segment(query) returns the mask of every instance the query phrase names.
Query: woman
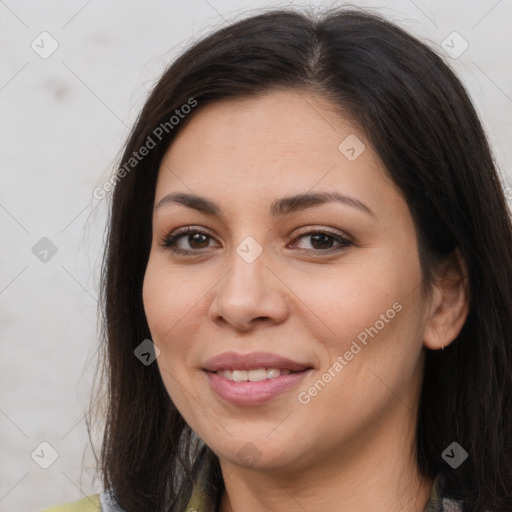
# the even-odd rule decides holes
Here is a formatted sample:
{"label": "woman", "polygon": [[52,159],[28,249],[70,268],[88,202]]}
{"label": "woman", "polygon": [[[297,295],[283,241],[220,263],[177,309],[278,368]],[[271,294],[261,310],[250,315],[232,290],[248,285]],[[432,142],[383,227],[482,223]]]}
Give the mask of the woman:
{"label": "woman", "polygon": [[376,16],[350,10],[338,10],[316,17],[290,11],[275,11],[243,20],[216,32],[187,50],[163,75],[145,105],[127,143],[115,184],[103,278],[108,396],[108,409],[101,461],[106,492],[58,510],[246,512],[265,510],[494,511],[512,511],[511,458],[512,229],[507,207],[482,126],[461,83],[434,52],[396,26]]}

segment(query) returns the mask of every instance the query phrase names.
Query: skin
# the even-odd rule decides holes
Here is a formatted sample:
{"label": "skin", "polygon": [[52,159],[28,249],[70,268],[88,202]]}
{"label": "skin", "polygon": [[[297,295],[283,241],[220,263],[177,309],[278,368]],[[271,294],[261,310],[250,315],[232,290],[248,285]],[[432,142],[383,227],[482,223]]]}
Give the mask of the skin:
{"label": "skin", "polygon": [[[433,481],[418,475],[414,452],[416,415],[423,374],[425,350],[448,345],[459,333],[467,314],[467,302],[461,283],[461,265],[452,265],[451,279],[436,285],[429,300],[422,296],[416,230],[407,205],[360,129],[336,113],[327,100],[305,91],[275,91],[249,99],[225,100],[208,105],[189,118],[162,160],[156,189],[155,206],[169,193],[181,192],[203,196],[218,204],[222,215],[208,215],[181,204],[168,202],[154,209],[153,240],[143,288],[144,305],[153,340],[161,352],[157,361],[167,392],[189,425],[219,457],[226,487],[220,506],[221,512],[338,510],[423,511]],[[242,353],[267,351],[309,364],[313,368],[299,385],[260,405],[240,407],[224,401],[212,391],[202,365],[211,357],[227,351]],[[374,325],[396,302],[402,307],[355,356],[307,404],[299,403],[298,393],[306,391],[348,350],[361,332]],[[334,201],[275,217],[268,211],[271,201],[290,195],[333,190],[364,203],[372,212]],[[187,225],[207,232],[210,238],[183,236],[177,244],[190,254],[173,253],[162,245],[168,235]],[[337,147],[349,134],[355,134],[367,148],[352,162]],[[264,249],[258,259],[248,264],[235,249],[249,235]],[[335,238],[315,239],[318,230],[344,236],[353,243],[343,247]],[[257,455],[252,461],[243,460],[237,452],[251,442]]]}

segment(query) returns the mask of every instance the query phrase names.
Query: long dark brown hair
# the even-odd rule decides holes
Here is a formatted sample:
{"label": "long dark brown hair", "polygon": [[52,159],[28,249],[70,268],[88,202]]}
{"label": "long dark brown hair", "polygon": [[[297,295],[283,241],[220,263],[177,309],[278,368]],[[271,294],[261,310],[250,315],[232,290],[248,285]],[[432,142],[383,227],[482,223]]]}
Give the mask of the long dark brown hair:
{"label": "long dark brown hair", "polygon": [[[484,131],[464,87],[438,54],[394,24],[378,16],[350,8],[313,15],[291,10],[272,11],[238,21],[195,43],[167,69],[147,99],[126,144],[113,194],[102,276],[102,300],[107,414],[100,459],[104,483],[127,512],[152,512],[172,509],[179,491],[190,487],[194,476],[193,469],[201,445],[168,396],[156,364],[145,366],[133,353],[142,340],[151,338],[142,303],[142,286],[151,244],[154,195],[160,161],[176,135],[187,122],[187,117],[174,124],[170,116],[196,101],[191,117],[207,104],[224,98],[249,97],[280,88],[320,94],[359,125],[406,200],[417,229],[424,286],[428,289],[438,262],[458,249],[467,266],[470,308],[466,323],[456,340],[442,351],[426,350],[426,365],[417,423],[417,462],[423,476],[446,475],[448,495],[463,502],[465,511],[512,511],[512,356],[512,232],[510,216]],[[455,440],[470,456],[457,470],[445,463],[440,454]],[[142,158],[140,149],[148,144],[149,136],[156,144]],[[220,479],[218,462],[214,477]]]}

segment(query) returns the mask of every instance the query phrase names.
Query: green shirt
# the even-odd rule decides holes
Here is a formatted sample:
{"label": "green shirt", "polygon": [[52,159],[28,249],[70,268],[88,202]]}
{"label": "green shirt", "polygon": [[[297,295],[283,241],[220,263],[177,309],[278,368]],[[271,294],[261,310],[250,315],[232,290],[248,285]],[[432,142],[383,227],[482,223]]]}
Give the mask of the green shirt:
{"label": "green shirt", "polygon": [[46,509],[41,512],[97,512],[101,510],[99,494],[94,494],[96,495],[87,496],[80,500],[72,503],[51,507]]}

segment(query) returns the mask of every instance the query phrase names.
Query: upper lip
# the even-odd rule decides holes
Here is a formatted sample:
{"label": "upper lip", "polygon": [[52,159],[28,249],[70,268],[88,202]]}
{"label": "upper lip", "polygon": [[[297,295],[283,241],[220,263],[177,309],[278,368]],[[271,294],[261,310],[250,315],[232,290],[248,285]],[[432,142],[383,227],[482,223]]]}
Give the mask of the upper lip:
{"label": "upper lip", "polygon": [[311,365],[298,362],[289,359],[275,354],[263,352],[255,352],[244,354],[240,354],[233,352],[224,352],[208,360],[204,365],[203,369],[212,372],[227,370],[250,370],[262,368],[266,368],[287,369],[296,372],[311,368]]}

